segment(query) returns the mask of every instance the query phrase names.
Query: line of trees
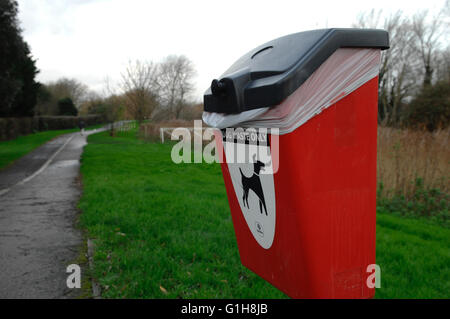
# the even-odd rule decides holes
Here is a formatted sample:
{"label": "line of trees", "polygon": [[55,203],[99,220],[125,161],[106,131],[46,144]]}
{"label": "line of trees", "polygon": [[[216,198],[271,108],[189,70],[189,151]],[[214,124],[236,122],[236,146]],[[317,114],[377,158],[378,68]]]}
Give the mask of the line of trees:
{"label": "line of trees", "polygon": [[[391,46],[390,50],[383,51],[379,79],[379,104],[378,121],[382,126],[425,128],[431,131],[440,128],[448,127],[450,122],[450,53],[449,36],[450,0],[447,1],[443,9],[432,17],[427,10],[418,12],[409,18],[400,11],[388,16],[384,15],[382,10],[364,13],[359,16],[353,27],[370,28],[383,28],[389,32]],[[110,95],[115,97],[115,101],[121,101],[130,117],[141,121],[147,118],[151,118],[156,121],[183,117],[182,112],[190,107],[189,97],[194,88],[192,81],[195,71],[191,62],[184,56],[169,56],[160,63],[134,61],[130,63],[123,73],[118,92]]]}
{"label": "line of trees", "polygon": [[79,106],[87,97],[89,90],[87,86],[74,79],[63,78],[55,82],[43,84],[36,81],[36,76],[39,72],[36,66],[36,62],[32,56],[28,44],[24,41],[18,18],[18,4],[16,0],[0,0],[0,117],[28,117],[46,115],[77,115]]}
{"label": "line of trees", "polygon": [[[56,81],[44,84],[40,84],[37,97],[37,103],[35,109],[35,115],[39,116],[44,115],[49,115],[53,116],[60,115],[77,115],[79,110],[84,102],[98,95],[94,92],[89,90],[88,86],[73,78],[61,78]],[[71,104],[70,110],[66,107],[61,108],[61,105],[66,105]]]}
{"label": "line of trees", "polygon": [[421,11],[410,17],[405,16],[401,11],[386,17],[381,10],[368,12],[360,15],[353,27],[372,28],[383,28],[389,32],[391,49],[383,51],[379,79],[379,105],[378,120],[381,125],[401,127],[413,127],[426,128],[431,131],[441,127],[448,127],[450,119],[450,54],[449,35],[450,1],[447,0],[445,7],[436,15],[431,16],[428,11]]}
{"label": "line of trees", "polygon": [[33,116],[39,87],[39,83],[35,82],[35,77],[38,72],[34,60],[31,55],[28,44],[23,39],[17,16],[18,14],[18,5],[16,0],[0,0],[0,117],[14,117]]}
{"label": "line of trees", "polygon": [[[102,95],[92,91],[84,84],[75,79],[65,78],[45,84],[38,83],[35,79],[38,72],[27,43],[23,40],[17,17],[18,7],[16,0],[0,0],[0,117],[26,117],[48,115],[100,114],[110,122],[122,119],[135,119],[140,122],[149,119],[156,121],[184,118],[185,119],[200,118],[202,106],[193,102],[195,69],[193,63],[184,55],[169,55],[160,62],[130,61],[122,73],[119,83],[114,87],[107,81]],[[380,125],[400,127],[424,127],[430,130],[448,126],[450,121],[450,47],[449,43],[450,25],[450,0],[447,0],[443,9],[433,17],[425,10],[408,17],[400,12],[387,16],[381,11],[372,10],[359,16],[353,27],[372,28],[383,28],[389,32],[391,46],[390,50],[383,51],[379,79],[379,105],[378,120]]]}
{"label": "line of trees", "polygon": [[196,73],[192,62],[185,55],[170,55],[158,63],[137,61],[130,61],[122,73],[120,82],[114,88],[107,80],[105,86],[105,98],[95,97],[83,104],[83,112],[89,114],[112,113],[116,116],[110,116],[110,120],[117,120],[116,115],[134,119],[140,122],[150,118],[156,121],[173,119],[186,118],[185,113],[192,109],[194,105],[192,94],[195,88],[193,80]]}

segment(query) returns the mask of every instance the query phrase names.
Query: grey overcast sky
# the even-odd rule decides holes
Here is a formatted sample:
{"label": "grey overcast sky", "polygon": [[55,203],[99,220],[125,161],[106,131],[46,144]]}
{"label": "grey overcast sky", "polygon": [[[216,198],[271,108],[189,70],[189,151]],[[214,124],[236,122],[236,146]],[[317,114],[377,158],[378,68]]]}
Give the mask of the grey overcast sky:
{"label": "grey overcast sky", "polygon": [[40,72],[38,79],[42,82],[52,81],[62,77],[76,78],[101,94],[107,76],[114,83],[119,81],[121,73],[129,60],[149,60],[157,62],[169,54],[184,54],[194,62],[197,71],[195,100],[201,101],[204,90],[209,86],[212,79],[217,77],[239,57],[256,46],[283,35],[317,28],[332,27],[351,27],[360,12],[382,9],[386,16],[401,9],[407,16],[427,8],[433,13],[438,11],[445,5],[445,0],[307,0],[302,1],[266,0],[251,1],[245,0],[199,1],[151,0],[19,0],[20,19],[24,37],[30,46]]}

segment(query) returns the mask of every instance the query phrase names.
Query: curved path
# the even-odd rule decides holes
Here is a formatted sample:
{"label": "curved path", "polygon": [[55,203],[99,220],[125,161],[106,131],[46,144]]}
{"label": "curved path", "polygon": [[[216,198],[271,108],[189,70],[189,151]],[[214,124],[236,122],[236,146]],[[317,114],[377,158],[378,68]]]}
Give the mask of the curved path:
{"label": "curved path", "polygon": [[15,162],[12,166],[0,172],[0,298],[72,298],[80,295],[80,289],[68,289],[66,285],[67,275],[66,270],[67,265],[75,263],[82,245],[82,234],[75,226],[78,213],[76,207],[81,191],[78,179],[81,154],[86,143],[86,137],[91,131],[81,136],[80,133],[67,134],[51,141]]}

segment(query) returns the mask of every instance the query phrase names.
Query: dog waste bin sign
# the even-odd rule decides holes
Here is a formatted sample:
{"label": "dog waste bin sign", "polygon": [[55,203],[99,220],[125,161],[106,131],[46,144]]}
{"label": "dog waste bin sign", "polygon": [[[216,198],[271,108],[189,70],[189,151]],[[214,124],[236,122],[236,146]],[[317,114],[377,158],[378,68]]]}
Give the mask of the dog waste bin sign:
{"label": "dog waste bin sign", "polygon": [[223,138],[223,147],[227,161],[227,167],[236,197],[239,199],[239,203],[240,209],[252,235],[258,244],[265,249],[269,249],[272,245],[275,232],[276,209],[273,173],[273,168],[267,131],[259,132],[251,130],[246,131],[236,130],[224,131]]}
{"label": "dog waste bin sign", "polygon": [[371,266],[375,263],[377,101],[378,79],[381,51],[389,47],[388,33],[384,30],[366,29],[322,29],[292,34],[266,43],[245,54],[217,79],[205,93],[203,119],[208,125],[220,129],[216,137],[217,149],[223,159],[221,165],[241,260],[244,265],[291,297],[298,298],[372,298],[375,292],[373,286],[368,284]]}

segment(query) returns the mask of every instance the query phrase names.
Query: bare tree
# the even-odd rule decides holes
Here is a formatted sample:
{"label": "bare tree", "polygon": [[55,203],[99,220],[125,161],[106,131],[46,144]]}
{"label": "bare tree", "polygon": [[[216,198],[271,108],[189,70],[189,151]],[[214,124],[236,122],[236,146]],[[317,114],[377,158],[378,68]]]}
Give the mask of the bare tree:
{"label": "bare tree", "polygon": [[449,45],[446,49],[442,50],[438,53],[437,64],[436,80],[439,81],[445,81],[450,82],[450,47]]}
{"label": "bare tree", "polygon": [[37,98],[37,103],[35,107],[35,113],[37,116],[48,115],[57,115],[59,110],[58,109],[57,100],[53,97],[51,92],[47,87],[45,84],[41,84],[39,87]]}
{"label": "bare tree", "polygon": [[379,105],[378,120],[381,125],[394,125],[402,120],[402,108],[406,99],[410,96],[413,91],[416,84],[413,65],[415,64],[411,44],[413,35],[411,31],[409,20],[403,16],[402,12],[398,11],[382,20],[383,15],[382,10],[377,11],[373,10],[368,13],[364,13],[359,16],[358,21],[354,26],[365,28],[382,28],[389,32],[390,40],[390,49],[382,52],[381,64],[379,75]]}
{"label": "bare tree", "polygon": [[[373,10],[367,13],[360,14],[354,27],[371,28],[382,28],[389,32],[390,42],[390,49],[382,52],[381,64],[379,75],[379,105],[378,120],[381,125],[397,126],[405,123],[411,110],[409,104],[424,88],[438,80],[450,79],[450,48],[446,39],[442,37],[448,36],[449,23],[444,19],[449,17],[450,0],[447,0],[446,5],[440,13],[433,17],[429,17],[427,11],[422,11],[409,18],[404,16],[401,11],[384,18],[382,10],[377,11]],[[447,48],[442,49],[443,43],[447,43]]]}
{"label": "bare tree", "polygon": [[195,74],[195,70],[192,62],[187,57],[183,56],[169,55],[171,56],[166,57],[159,66],[159,70],[158,83],[160,95],[160,99],[162,106],[166,108],[170,112],[172,117],[178,119],[183,109],[189,104],[188,100],[194,89],[192,81]]}
{"label": "bare tree", "polygon": [[441,12],[442,22],[442,43],[445,48],[438,50],[437,54],[436,65],[436,72],[435,77],[437,81],[450,81],[450,0],[447,0],[444,7]]}
{"label": "bare tree", "polygon": [[115,136],[115,127],[114,123],[117,121],[122,120],[124,115],[125,110],[125,106],[123,102],[123,96],[112,95],[111,96],[105,99],[104,102],[105,114],[105,118],[108,123],[110,123],[110,136]]}
{"label": "bare tree", "polygon": [[54,82],[48,83],[46,86],[55,100],[57,101],[64,98],[69,97],[74,103],[78,109],[82,103],[85,99],[90,89],[84,84],[77,80],[73,78],[62,78]]}
{"label": "bare tree", "polygon": [[120,85],[127,102],[127,108],[133,116],[138,122],[142,122],[145,118],[150,117],[154,110],[158,106],[157,66],[151,62],[142,62],[138,60],[137,61],[129,63],[124,73],[122,73],[122,80]]}
{"label": "bare tree", "polygon": [[411,27],[413,34],[413,40],[412,44],[414,49],[414,52],[420,62],[423,74],[423,86],[431,85],[438,58],[438,52],[440,48],[440,42],[443,30],[442,16],[444,11],[439,12],[438,14],[430,19],[428,19],[428,11],[424,10],[414,15],[411,23]]}

